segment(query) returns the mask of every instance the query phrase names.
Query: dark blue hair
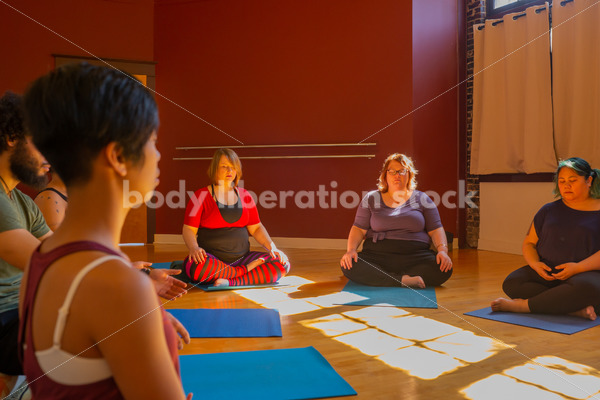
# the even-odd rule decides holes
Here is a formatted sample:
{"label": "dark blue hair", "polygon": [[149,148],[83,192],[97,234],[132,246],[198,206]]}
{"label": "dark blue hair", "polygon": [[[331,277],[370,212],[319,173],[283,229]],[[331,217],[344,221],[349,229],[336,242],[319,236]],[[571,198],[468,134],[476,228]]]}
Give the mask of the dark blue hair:
{"label": "dark blue hair", "polygon": [[560,192],[558,186],[558,177],[560,170],[564,167],[572,168],[579,176],[583,176],[586,180],[590,177],[592,177],[592,182],[589,195],[593,198],[600,199],[600,180],[598,177],[600,173],[600,169],[593,169],[587,161],[578,157],[573,157],[568,159],[559,161],[557,169],[554,178],[554,182],[555,186],[553,192],[556,197],[560,197]]}

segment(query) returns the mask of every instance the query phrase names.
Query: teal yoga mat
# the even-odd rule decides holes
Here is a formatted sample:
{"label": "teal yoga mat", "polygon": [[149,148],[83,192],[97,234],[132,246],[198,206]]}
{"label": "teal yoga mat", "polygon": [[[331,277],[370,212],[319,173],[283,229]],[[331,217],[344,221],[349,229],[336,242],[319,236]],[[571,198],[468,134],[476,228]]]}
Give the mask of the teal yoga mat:
{"label": "teal yoga mat", "polygon": [[158,263],[153,263],[151,266],[151,268],[158,269],[170,269],[172,262],[160,262]]}
{"label": "teal yoga mat", "polygon": [[500,312],[493,312],[489,306],[482,309],[465,313],[467,315],[506,323],[549,331],[566,334],[572,334],[600,325],[600,317],[593,321],[579,317],[568,315],[556,315],[540,314],[522,313]]}
{"label": "teal yoga mat", "polygon": [[282,332],[279,311],[271,309],[169,309],[168,311],[180,321],[188,331],[191,338],[242,337],[282,337]]}
{"label": "teal yoga mat", "polygon": [[181,376],[185,393],[194,392],[194,398],[203,399],[242,399],[246,400],[311,399],[351,395],[355,395],[356,391],[336,372],[322,355],[313,347],[300,348],[239,352],[204,354],[180,356]]}
{"label": "teal yoga mat", "polygon": [[349,281],[344,288],[342,293],[347,293],[364,297],[364,299],[343,303],[338,303],[345,305],[362,306],[366,305],[373,306],[386,306],[424,308],[438,308],[436,296],[434,288],[430,287],[423,289],[418,289],[395,287],[379,287],[362,285]]}

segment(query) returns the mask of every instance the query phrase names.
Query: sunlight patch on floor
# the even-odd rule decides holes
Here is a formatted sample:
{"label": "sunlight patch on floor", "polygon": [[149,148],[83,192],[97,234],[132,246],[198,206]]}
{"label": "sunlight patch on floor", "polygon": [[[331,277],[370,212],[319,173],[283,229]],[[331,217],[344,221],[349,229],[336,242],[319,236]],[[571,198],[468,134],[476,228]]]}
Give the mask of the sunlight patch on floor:
{"label": "sunlight patch on floor", "polygon": [[506,346],[491,338],[476,335],[472,332],[463,330],[462,331],[440,338],[434,341],[427,341],[422,344],[429,349],[447,354],[459,360],[469,363],[476,363],[484,360],[492,356],[500,350],[506,349]]}
{"label": "sunlight patch on floor", "polygon": [[[579,364],[554,356],[540,356],[525,364],[507,369],[500,374],[496,374],[474,383],[461,391],[467,398],[474,400],[503,399],[510,397],[545,400],[560,399],[600,399],[600,371],[585,365]],[[495,397],[490,397],[488,393],[494,393]]]}
{"label": "sunlight patch on floor", "polygon": [[382,355],[390,351],[390,349],[398,349],[414,345],[415,342],[391,336],[374,329],[369,328],[356,332],[336,337],[333,339],[359,350],[363,353],[370,356],[377,356]]}
{"label": "sunlight patch on floor", "polygon": [[[333,314],[328,316],[312,320],[307,324],[312,328],[320,330],[325,336],[335,336],[366,329],[365,325],[348,319],[339,314]],[[300,323],[306,326],[303,321]]]}
{"label": "sunlight patch on floor", "polygon": [[478,336],[471,332],[421,316],[416,316],[405,310],[397,308],[372,306],[337,314],[301,321],[302,326],[320,330],[324,334],[359,351],[368,356],[372,356],[394,368],[400,369],[413,376],[423,379],[433,379],[462,367],[487,359],[506,347],[502,344],[489,338]]}
{"label": "sunlight patch on floor", "polygon": [[430,340],[461,331],[462,329],[421,316],[409,316],[391,319],[391,318],[372,321],[372,325],[377,328],[388,333],[400,337],[420,341],[425,341]]}
{"label": "sunlight patch on floor", "polygon": [[502,375],[496,374],[478,382],[461,391],[467,399],[478,400],[497,400],[516,399],[539,400],[565,400],[565,397],[549,392],[535,386],[522,383],[512,378]]}
{"label": "sunlight patch on floor", "polygon": [[[469,331],[425,317],[415,315],[401,308],[372,306],[357,308],[353,310],[299,322],[304,326],[319,330],[322,334],[407,373],[421,379],[433,379],[461,368],[489,358],[507,346],[490,338],[479,336]],[[298,292],[300,286],[314,282],[297,276],[288,276],[279,281],[286,286],[239,290],[235,292],[241,296],[267,308],[278,310],[281,315],[295,315],[321,309],[337,307],[341,304],[364,299],[363,297],[355,294],[338,292],[309,298],[291,299],[288,294]]]}
{"label": "sunlight patch on floor", "polygon": [[279,280],[280,286],[252,289],[236,290],[235,293],[266,308],[275,309],[279,311],[280,315],[294,315],[314,311],[324,307],[316,305],[309,302],[305,299],[291,299],[288,294],[297,292],[299,287],[306,284],[314,283],[313,281],[297,276],[286,276]]}
{"label": "sunlight patch on floor", "polygon": [[401,349],[376,357],[380,360],[393,367],[401,369],[413,376],[423,379],[434,379],[446,373],[454,371],[460,367],[466,366],[462,362],[448,355],[430,350],[417,346],[410,347]]}

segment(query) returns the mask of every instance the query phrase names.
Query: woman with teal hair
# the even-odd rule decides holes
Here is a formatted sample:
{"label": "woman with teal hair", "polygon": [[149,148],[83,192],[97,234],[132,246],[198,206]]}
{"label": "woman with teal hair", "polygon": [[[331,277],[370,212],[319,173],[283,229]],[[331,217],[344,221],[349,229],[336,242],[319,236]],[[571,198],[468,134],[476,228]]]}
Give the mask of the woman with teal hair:
{"label": "woman with teal hair", "polygon": [[504,280],[503,290],[511,299],[499,298],[492,302],[491,306],[494,311],[555,314],[571,314],[594,320],[600,310],[600,170],[591,168],[588,162],[578,157],[560,161],[556,172],[554,193],[560,199],[545,205],[537,212],[523,244],[523,254],[528,265],[514,271]]}

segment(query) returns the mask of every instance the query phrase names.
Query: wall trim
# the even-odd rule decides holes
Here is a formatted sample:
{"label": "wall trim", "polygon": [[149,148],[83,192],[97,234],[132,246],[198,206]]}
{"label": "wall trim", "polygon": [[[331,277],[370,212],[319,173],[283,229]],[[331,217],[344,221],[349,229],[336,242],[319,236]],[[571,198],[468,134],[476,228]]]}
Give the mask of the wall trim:
{"label": "wall trim", "polygon": [[[278,237],[273,237],[272,239],[279,248],[321,249],[346,250],[347,239],[313,238],[300,238]],[[183,237],[179,234],[154,234],[154,245],[184,245]],[[254,238],[250,237],[250,243],[251,247],[260,247]],[[458,249],[458,238],[454,238],[452,245],[454,249]],[[362,246],[360,246],[358,250],[360,250]]]}
{"label": "wall trim", "polygon": [[522,255],[522,246],[521,242],[517,243],[507,241],[479,238],[478,245],[478,250],[484,250],[498,252],[513,254]]}
{"label": "wall trim", "polygon": [[[273,237],[272,239],[279,248],[296,248],[325,249],[346,250],[347,239],[312,238],[301,238],[279,237]],[[184,244],[182,235],[178,234],[154,234],[154,244]],[[250,245],[253,247],[260,247],[256,241],[251,236],[250,241]]]}

